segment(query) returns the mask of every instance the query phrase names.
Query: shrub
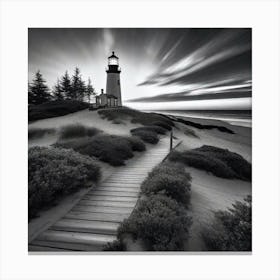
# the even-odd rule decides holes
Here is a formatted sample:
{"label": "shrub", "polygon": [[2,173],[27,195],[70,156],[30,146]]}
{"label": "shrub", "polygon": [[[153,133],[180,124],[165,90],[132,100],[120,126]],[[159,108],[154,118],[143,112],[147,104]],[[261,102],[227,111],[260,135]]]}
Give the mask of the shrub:
{"label": "shrub", "polygon": [[156,133],[152,131],[139,130],[137,131],[131,131],[131,134],[138,137],[145,142],[152,144],[157,144],[159,142],[159,138],[157,134],[158,133]]}
{"label": "shrub", "polygon": [[154,122],[161,122],[172,127],[174,124],[172,120],[171,120],[166,116],[154,113],[147,113],[131,109],[126,107],[121,107],[123,108],[110,108],[98,110],[98,113],[102,116],[109,120],[118,120],[122,119],[123,120],[128,119],[133,123],[139,123],[143,125],[149,125]]}
{"label": "shrub", "polygon": [[125,243],[120,240],[116,240],[112,242],[107,243],[104,247],[103,250],[104,251],[126,251],[127,248],[126,247]]}
{"label": "shrub", "polygon": [[136,140],[129,137],[125,137],[112,135],[101,134],[93,137],[82,138],[78,139],[73,139],[66,141],[60,141],[55,144],[56,147],[71,148],[76,151],[82,154],[97,158],[102,161],[106,162],[113,166],[117,166],[124,165],[124,161],[128,159],[133,157],[133,150],[143,150],[143,147],[138,140],[136,143]]}
{"label": "shrub", "polygon": [[38,105],[29,105],[28,110],[28,120],[30,121],[34,121],[42,119],[56,117],[65,115],[79,111],[88,108],[88,104],[80,101],[68,100],[62,100],[58,101],[51,101]]}
{"label": "shrub", "polygon": [[156,195],[152,195],[143,200],[140,200],[137,207],[133,212],[130,217],[123,222],[118,231],[118,238],[121,240],[125,234],[129,234],[135,239],[141,239],[144,243],[148,250],[159,251],[165,251],[184,250],[184,243],[188,236],[189,229],[191,225],[191,218],[188,216],[185,208],[181,206],[174,200],[165,196]]}
{"label": "shrub", "polygon": [[53,134],[55,133],[55,129],[48,128],[44,129],[38,128],[32,128],[28,129],[28,136],[29,140],[43,137],[46,134]]}
{"label": "shrub", "polygon": [[197,135],[194,130],[193,130],[189,128],[186,128],[186,126],[183,130],[184,134],[188,136],[193,136],[191,137],[199,138],[199,136],[197,136]]}
{"label": "shrub", "polygon": [[183,203],[187,207],[189,203],[190,197],[191,182],[191,178],[190,174],[185,172],[184,166],[180,164],[168,163],[163,163],[156,167],[155,167],[142,184],[141,187],[142,192],[147,195],[154,194],[162,193],[174,199],[178,202]]}
{"label": "shrub", "polygon": [[133,151],[137,151],[141,152],[146,150],[146,147],[143,141],[140,139],[136,137],[128,137],[130,138],[126,138],[129,140],[131,147]]}
{"label": "shrub", "polygon": [[204,229],[202,236],[206,245],[208,250],[213,251],[252,251],[252,205],[251,196],[247,196],[243,202],[238,201],[229,208],[228,211],[219,211],[215,212],[215,219],[212,225]]}
{"label": "shrub", "polygon": [[65,139],[79,137],[93,136],[99,133],[101,131],[93,127],[88,127],[77,123],[78,124],[73,124],[62,127],[60,133],[60,139]]}
{"label": "shrub", "polygon": [[101,175],[99,166],[89,157],[84,156],[71,150],[60,149],[56,148],[36,147],[31,147],[28,152],[28,214],[29,218],[35,217],[39,211],[54,204],[57,200],[66,195],[87,186],[90,182],[94,182],[98,181]]}
{"label": "shrub", "polygon": [[211,146],[202,146],[202,147],[188,151],[180,152],[175,151],[171,152],[168,158],[170,161],[181,162],[190,166],[210,172],[219,177],[233,179],[233,178],[247,181],[251,181],[251,164],[238,154],[231,152],[228,150],[215,147]]}
{"label": "shrub", "polygon": [[172,129],[172,126],[166,123],[167,122],[159,121],[155,121],[157,122],[153,122],[152,125],[161,127],[169,131]]}
{"label": "shrub", "polygon": [[159,126],[143,126],[141,127],[135,128],[131,130],[131,133],[139,131],[149,131],[154,132],[158,134],[165,135],[166,133],[166,129],[163,128]]}

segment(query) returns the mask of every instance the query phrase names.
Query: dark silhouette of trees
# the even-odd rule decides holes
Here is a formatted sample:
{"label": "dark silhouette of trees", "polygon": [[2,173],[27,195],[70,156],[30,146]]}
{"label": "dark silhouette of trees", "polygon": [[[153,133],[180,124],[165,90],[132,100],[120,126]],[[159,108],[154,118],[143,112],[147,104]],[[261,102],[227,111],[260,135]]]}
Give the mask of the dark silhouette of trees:
{"label": "dark silhouette of trees", "polygon": [[63,100],[64,98],[64,93],[62,89],[61,82],[58,78],[57,81],[53,89],[52,93],[55,100]]}
{"label": "dark silhouette of trees", "polygon": [[46,82],[43,78],[42,73],[41,75],[40,70],[38,70],[35,75],[35,77],[32,82],[33,83],[29,84],[28,91],[28,103],[31,104],[37,105],[51,100],[50,90],[46,84]]}
{"label": "dark silhouette of trees", "polygon": [[63,94],[64,98],[67,99],[72,99],[72,89],[71,80],[67,71],[66,71],[64,75],[63,77],[62,75],[61,83],[61,87]]}
{"label": "dark silhouette of trees", "polygon": [[92,79],[88,78],[88,82],[86,88],[85,94],[87,102],[89,102],[90,104],[91,98],[91,97],[95,95],[94,89],[92,85],[91,80]]}
{"label": "dark silhouette of trees", "polygon": [[78,67],[75,67],[74,74],[70,77],[67,70],[60,80],[58,77],[56,84],[53,86],[51,94],[49,89],[39,70],[35,73],[35,79],[30,83],[28,83],[28,103],[31,104],[37,105],[53,99],[56,100],[71,100],[84,101],[90,102],[93,95],[95,95],[93,86],[89,77],[87,84],[83,81],[82,76]]}
{"label": "dark silhouette of trees", "polygon": [[82,79],[81,77],[80,70],[77,66],[74,71],[74,75],[72,77],[72,92],[71,97],[76,100],[83,101],[86,89],[85,83]]}

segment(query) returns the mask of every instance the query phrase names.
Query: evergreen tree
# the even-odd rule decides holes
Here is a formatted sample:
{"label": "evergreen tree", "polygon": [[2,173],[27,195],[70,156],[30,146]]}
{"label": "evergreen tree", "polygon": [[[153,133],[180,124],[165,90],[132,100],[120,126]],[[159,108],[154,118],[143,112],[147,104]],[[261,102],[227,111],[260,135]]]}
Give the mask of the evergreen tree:
{"label": "evergreen tree", "polygon": [[35,99],[34,94],[31,90],[31,85],[28,81],[28,104],[30,105],[31,104],[35,104]]}
{"label": "evergreen tree", "polygon": [[38,70],[35,75],[35,77],[29,87],[29,94],[28,92],[30,104],[33,104],[37,105],[51,100],[51,97],[50,92],[45,80],[43,78],[41,72],[40,74],[40,70]]}
{"label": "evergreen tree", "polygon": [[63,90],[62,89],[61,82],[58,78],[57,80],[57,83],[55,85],[53,89],[53,96],[55,100],[63,100],[64,98]]}
{"label": "evergreen tree", "polygon": [[68,73],[67,70],[62,78],[61,83],[61,89],[63,93],[64,98],[68,99],[72,99],[72,90],[71,81]]}
{"label": "evergreen tree", "polygon": [[94,89],[92,85],[91,80],[92,79],[88,78],[88,81],[85,92],[85,96],[87,100],[87,102],[89,102],[90,104],[91,98],[91,97],[95,95]]}
{"label": "evergreen tree", "polygon": [[71,95],[72,99],[74,99],[78,100],[83,101],[85,92],[86,90],[85,82],[82,80],[79,68],[77,67],[76,66],[73,77],[72,78],[72,91]]}

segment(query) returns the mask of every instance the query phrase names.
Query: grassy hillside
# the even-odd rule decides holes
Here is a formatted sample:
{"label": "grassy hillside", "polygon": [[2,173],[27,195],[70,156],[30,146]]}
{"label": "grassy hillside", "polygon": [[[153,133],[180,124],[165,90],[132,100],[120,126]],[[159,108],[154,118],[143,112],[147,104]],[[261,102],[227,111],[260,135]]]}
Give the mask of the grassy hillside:
{"label": "grassy hillside", "polygon": [[29,105],[28,110],[28,118],[29,122],[38,120],[43,119],[55,117],[66,115],[72,113],[88,108],[88,104],[83,102],[77,101],[64,100],[62,101],[52,101],[48,102],[38,105]]}

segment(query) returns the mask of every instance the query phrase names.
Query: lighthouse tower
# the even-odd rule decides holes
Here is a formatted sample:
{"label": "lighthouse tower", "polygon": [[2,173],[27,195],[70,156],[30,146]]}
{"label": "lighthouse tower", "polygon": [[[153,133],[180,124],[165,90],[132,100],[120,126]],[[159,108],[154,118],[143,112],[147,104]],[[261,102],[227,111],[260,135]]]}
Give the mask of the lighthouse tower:
{"label": "lighthouse tower", "polygon": [[107,78],[106,91],[107,95],[112,95],[116,97],[117,99],[117,106],[122,106],[121,94],[120,79],[120,75],[121,71],[119,67],[119,58],[115,55],[113,50],[111,57],[110,55],[108,58],[108,67],[106,71],[107,73]]}

